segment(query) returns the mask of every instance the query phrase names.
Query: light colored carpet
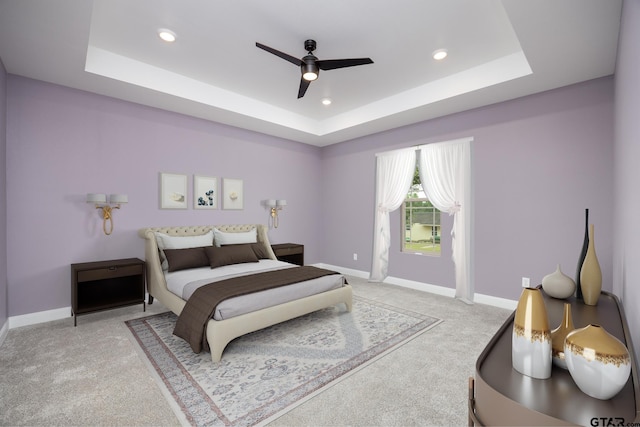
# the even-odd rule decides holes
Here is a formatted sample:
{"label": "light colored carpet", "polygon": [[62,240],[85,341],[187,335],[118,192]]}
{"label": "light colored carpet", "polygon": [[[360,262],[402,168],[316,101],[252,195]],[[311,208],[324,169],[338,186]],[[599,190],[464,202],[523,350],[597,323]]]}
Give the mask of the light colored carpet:
{"label": "light colored carpet", "polygon": [[[0,350],[0,425],[68,426],[73,425],[180,425],[154,377],[138,354],[124,320],[166,311],[157,301],[145,313],[137,306],[78,317],[78,327],[73,328],[73,318],[10,330]],[[486,344],[509,315],[510,311],[478,304],[470,306],[449,298],[390,285],[368,283],[363,279],[349,278],[356,294],[392,305],[443,319],[443,323],[376,361],[272,422],[269,426],[351,425],[355,426],[392,425],[467,425],[467,378],[474,374],[475,361]]]}

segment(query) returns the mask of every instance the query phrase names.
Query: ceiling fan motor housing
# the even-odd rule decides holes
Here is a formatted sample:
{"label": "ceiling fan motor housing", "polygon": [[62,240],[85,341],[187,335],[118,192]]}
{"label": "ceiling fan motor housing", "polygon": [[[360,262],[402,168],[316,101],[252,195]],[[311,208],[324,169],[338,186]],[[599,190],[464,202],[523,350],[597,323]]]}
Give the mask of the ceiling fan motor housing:
{"label": "ceiling fan motor housing", "polygon": [[316,48],[316,41],[311,39],[309,39],[305,41],[304,46],[306,51],[309,52],[313,52]]}

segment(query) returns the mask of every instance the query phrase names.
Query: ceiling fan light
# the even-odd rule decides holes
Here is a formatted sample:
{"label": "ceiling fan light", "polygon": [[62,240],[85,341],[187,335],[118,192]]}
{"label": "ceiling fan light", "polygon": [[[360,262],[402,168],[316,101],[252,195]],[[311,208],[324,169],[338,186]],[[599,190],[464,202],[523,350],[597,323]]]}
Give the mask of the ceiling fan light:
{"label": "ceiling fan light", "polygon": [[318,78],[318,74],[315,72],[313,71],[303,72],[303,78],[308,81],[313,81],[317,79]]}
{"label": "ceiling fan light", "polygon": [[318,78],[319,70],[317,65],[313,56],[310,55],[304,58],[303,57],[303,62],[301,66],[302,74],[303,79],[309,81],[313,81]]}

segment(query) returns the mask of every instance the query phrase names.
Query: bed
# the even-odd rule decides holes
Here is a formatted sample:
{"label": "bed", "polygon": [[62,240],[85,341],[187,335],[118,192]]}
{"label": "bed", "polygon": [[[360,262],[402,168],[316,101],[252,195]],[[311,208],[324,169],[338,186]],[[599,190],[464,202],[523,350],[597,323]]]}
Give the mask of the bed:
{"label": "bed", "polygon": [[[144,228],[139,230],[138,235],[145,240],[145,251],[149,305],[156,299],[177,315],[181,314],[188,301],[182,297],[192,291],[193,283],[206,281],[203,276],[208,270],[211,274],[226,277],[233,277],[256,273],[263,265],[269,270],[296,268],[294,265],[278,261],[269,243],[266,226],[259,224],[245,224],[241,225],[220,225]],[[206,338],[213,362],[219,362],[228,343],[239,336],[318,310],[343,303],[349,312],[352,308],[352,289],[342,275],[337,275],[339,282],[329,287],[323,279],[314,284],[314,290],[310,291],[309,281],[289,285],[261,292],[260,298],[254,298],[251,303],[247,303],[249,297],[235,297],[231,303],[231,308],[221,309],[217,307],[212,318],[206,322]],[[178,247],[193,245],[202,246],[199,242],[207,241],[212,234],[217,242],[211,246],[246,246],[243,239],[248,235],[253,235],[257,243],[250,245],[263,251],[258,263],[224,265],[214,268],[210,266],[204,267],[185,268],[178,271],[169,271],[167,264],[169,254],[175,252],[167,250],[167,240],[178,241]],[[182,288],[183,295],[175,288],[180,286],[181,281],[189,285]],[[175,239],[178,237],[187,237],[190,239]],[[264,298],[269,294],[273,299]],[[256,300],[262,301],[256,306]],[[249,267],[246,272],[244,266]]]}

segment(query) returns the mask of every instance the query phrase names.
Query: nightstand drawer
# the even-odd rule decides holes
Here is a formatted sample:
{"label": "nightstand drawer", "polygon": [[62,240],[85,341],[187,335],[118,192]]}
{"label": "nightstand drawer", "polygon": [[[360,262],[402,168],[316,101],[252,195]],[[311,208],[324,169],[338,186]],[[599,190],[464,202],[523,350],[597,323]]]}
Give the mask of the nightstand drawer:
{"label": "nightstand drawer", "polygon": [[285,256],[295,254],[299,254],[303,253],[303,247],[301,246],[293,246],[291,247],[284,247],[278,248],[273,252],[278,256]]}
{"label": "nightstand drawer", "polygon": [[143,274],[143,265],[129,265],[127,266],[112,266],[93,270],[79,271],[77,277],[78,282],[82,282],[129,276]]}

